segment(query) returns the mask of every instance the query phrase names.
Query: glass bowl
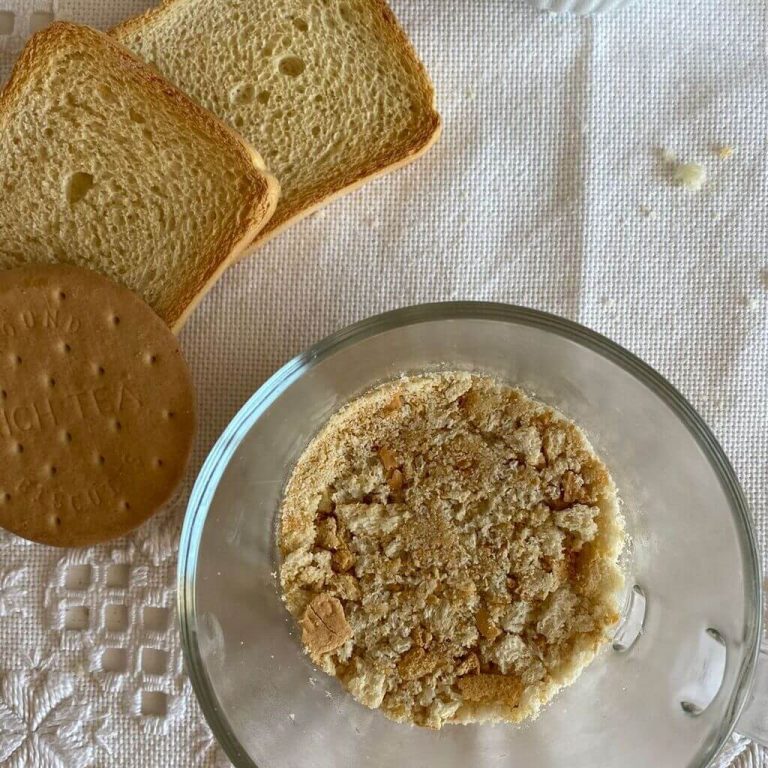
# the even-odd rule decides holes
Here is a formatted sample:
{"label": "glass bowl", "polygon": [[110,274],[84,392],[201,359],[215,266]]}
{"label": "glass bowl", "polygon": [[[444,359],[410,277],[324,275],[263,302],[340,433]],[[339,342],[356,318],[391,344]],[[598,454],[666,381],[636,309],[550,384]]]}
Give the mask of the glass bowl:
{"label": "glass bowl", "polygon": [[[707,766],[730,734],[748,698],[759,652],[761,588],[755,537],[745,499],[726,457],[697,413],[669,383],[630,353],[595,333],[561,318],[522,308],[487,303],[452,303],[413,307],[375,317],[338,332],[284,366],[255,393],[224,432],[205,463],[191,495],[180,546],[179,609],[183,644],[191,680],[212,730],[237,768],[376,768],[395,765],[449,768],[530,766]],[[400,375],[439,369],[482,371],[518,386],[569,416],[582,427],[609,468],[619,489],[630,538],[625,616],[614,643],[532,723],[518,727],[504,725],[448,726],[438,733],[397,724],[355,703],[337,681],[316,670],[302,651],[299,633],[281,601],[277,579],[276,519],[283,489],[294,463],[317,431],[341,405],[377,384]]]}

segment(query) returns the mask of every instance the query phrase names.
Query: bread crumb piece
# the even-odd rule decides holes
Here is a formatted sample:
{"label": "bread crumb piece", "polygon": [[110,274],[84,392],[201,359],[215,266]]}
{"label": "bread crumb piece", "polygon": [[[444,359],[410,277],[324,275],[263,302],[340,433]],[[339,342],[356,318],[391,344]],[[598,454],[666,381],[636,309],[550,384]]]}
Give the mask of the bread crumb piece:
{"label": "bread crumb piece", "polygon": [[698,191],[703,187],[706,180],[706,171],[701,165],[694,163],[683,163],[675,166],[673,170],[673,180],[675,184],[682,186],[691,191]]}
{"label": "bread crumb piece", "polygon": [[346,686],[355,699],[365,706],[375,709],[381,706],[387,689],[387,677],[384,670],[365,664],[359,664],[358,672],[346,680]]}
{"label": "bread crumb piece", "polygon": [[491,721],[519,722],[534,717],[559,689],[571,682],[609,638],[618,616],[618,596],[623,580],[616,561],[624,540],[615,487],[606,469],[578,427],[551,408],[485,375],[443,373],[397,379],[356,399],[333,416],[301,456],[288,483],[282,505],[278,538],[282,559],[280,574],[284,602],[302,627],[304,647],[318,667],[337,678],[359,703],[381,710],[393,720],[436,729],[446,724]]}

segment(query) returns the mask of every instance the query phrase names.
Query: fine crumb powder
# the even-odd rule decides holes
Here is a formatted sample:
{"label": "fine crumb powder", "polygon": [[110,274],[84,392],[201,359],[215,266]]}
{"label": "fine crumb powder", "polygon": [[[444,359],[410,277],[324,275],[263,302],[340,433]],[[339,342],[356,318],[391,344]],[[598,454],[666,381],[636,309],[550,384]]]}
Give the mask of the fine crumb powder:
{"label": "fine crumb powder", "polygon": [[617,563],[624,539],[614,484],[580,429],[558,412],[489,377],[464,373],[441,373],[400,379],[379,387],[350,403],[333,417],[301,456],[288,484],[282,505],[279,544],[283,559],[280,574],[285,603],[301,627],[305,650],[319,667],[338,678],[357,701],[398,721],[439,729],[443,724],[488,721],[520,722],[532,717],[591,661],[619,618],[618,597],[624,582]]}

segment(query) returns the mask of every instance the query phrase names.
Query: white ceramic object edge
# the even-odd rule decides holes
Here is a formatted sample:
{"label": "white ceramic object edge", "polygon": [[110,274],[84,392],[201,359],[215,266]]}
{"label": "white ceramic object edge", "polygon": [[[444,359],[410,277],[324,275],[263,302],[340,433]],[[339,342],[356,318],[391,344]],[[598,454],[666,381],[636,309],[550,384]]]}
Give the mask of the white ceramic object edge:
{"label": "white ceramic object edge", "polygon": [[532,5],[541,10],[545,10],[558,13],[572,13],[578,15],[584,15],[596,13],[601,13],[618,9],[629,4],[633,0],[528,0]]}

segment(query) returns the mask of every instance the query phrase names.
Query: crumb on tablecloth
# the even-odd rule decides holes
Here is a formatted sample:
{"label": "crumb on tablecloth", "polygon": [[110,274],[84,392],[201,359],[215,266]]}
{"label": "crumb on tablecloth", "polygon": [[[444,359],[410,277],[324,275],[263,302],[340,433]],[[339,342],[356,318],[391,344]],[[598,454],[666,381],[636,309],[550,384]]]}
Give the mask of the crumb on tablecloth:
{"label": "crumb on tablecloth", "polygon": [[691,191],[698,191],[704,186],[707,176],[706,171],[703,166],[696,163],[684,163],[676,165],[673,169],[672,174],[673,181],[676,185],[681,186]]}
{"label": "crumb on tablecloth", "polygon": [[713,152],[719,159],[724,160],[730,158],[734,154],[735,150],[732,146],[725,144],[714,144],[713,147]]}

